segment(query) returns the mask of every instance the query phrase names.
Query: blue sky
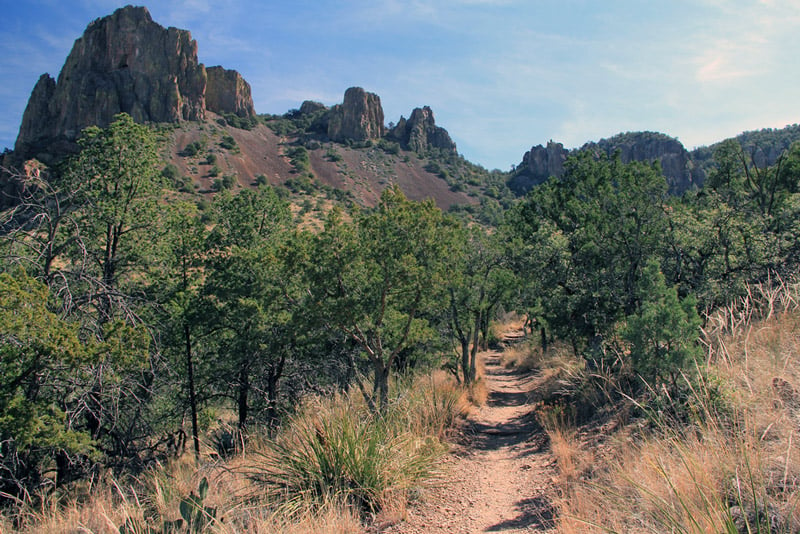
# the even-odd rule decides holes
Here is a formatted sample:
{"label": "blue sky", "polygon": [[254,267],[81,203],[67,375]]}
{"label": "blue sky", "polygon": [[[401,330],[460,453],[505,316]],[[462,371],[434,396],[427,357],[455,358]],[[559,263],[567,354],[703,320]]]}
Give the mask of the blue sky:
{"label": "blue sky", "polygon": [[[409,115],[414,107],[432,106],[437,123],[448,130],[465,157],[488,168],[510,169],[531,146],[556,140],[571,148],[625,131],[655,130],[679,138],[689,149],[757,128],[778,127],[800,122],[800,3],[795,0],[552,0],[307,0],[250,2],[242,0],[160,0],[147,6],[156,23],[190,30],[198,44],[200,62],[239,70],[250,84],[258,113],[283,113],[309,98],[330,105],[340,102],[347,87],[360,86],[381,96],[387,123]],[[91,20],[109,14],[124,4],[105,0],[0,0],[0,147],[12,148],[31,89],[42,72],[56,76],[75,41]]]}

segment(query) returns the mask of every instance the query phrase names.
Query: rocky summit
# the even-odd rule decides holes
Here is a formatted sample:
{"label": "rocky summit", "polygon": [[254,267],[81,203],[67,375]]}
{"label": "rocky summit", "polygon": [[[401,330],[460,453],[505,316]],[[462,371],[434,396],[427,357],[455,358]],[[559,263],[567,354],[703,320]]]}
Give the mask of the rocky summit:
{"label": "rocky summit", "polygon": [[432,148],[441,149],[449,153],[456,154],[456,146],[445,129],[440,127],[436,126],[433,112],[428,105],[421,108],[415,108],[408,120],[402,117],[397,124],[389,133],[389,137],[396,139],[405,148],[422,155]]}
{"label": "rocky summit", "polygon": [[74,143],[83,128],[92,125],[107,126],[116,113],[127,112],[138,122],[172,122],[204,119],[206,110],[243,116],[254,114],[250,88],[238,73],[217,67],[210,69],[210,73],[198,62],[197,45],[188,31],[171,27],[166,29],[153,21],[147,8],[127,6],[106,17],[93,21],[74,45],[56,81],[48,74],[42,75],[33,90],[23,118],[15,149],[17,156],[23,159],[35,157],[47,162],[74,149]]}
{"label": "rocky summit", "polygon": [[331,140],[340,142],[349,139],[360,141],[379,139],[384,136],[384,115],[379,95],[370,93],[359,87],[351,87],[345,92],[343,104],[332,107],[328,124],[328,136]]}
{"label": "rocky summit", "polygon": [[524,154],[522,162],[517,168],[509,183],[510,187],[519,194],[523,194],[535,186],[542,183],[552,176],[559,177],[563,175],[566,159],[573,152],[588,150],[598,154],[604,153],[610,157],[617,153],[624,164],[634,161],[647,162],[659,162],[669,185],[670,193],[678,194],[694,187],[702,186],[705,176],[704,172],[694,165],[690,154],[678,140],[660,133],[650,132],[628,132],[595,142],[587,143],[580,148],[573,151],[564,148],[563,144],[551,141],[545,146],[537,145]]}

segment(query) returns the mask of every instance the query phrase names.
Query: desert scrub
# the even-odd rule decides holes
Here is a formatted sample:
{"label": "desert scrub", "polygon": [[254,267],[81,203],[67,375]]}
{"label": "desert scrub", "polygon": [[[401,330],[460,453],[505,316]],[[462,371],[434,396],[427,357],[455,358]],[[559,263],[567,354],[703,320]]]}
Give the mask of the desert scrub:
{"label": "desert scrub", "polygon": [[391,409],[384,415],[371,413],[363,403],[347,395],[337,395],[331,399],[312,398],[288,422],[282,432],[261,451],[252,455],[251,475],[275,501],[283,502],[285,509],[292,510],[300,503],[338,502],[347,504],[364,514],[376,512],[397,500],[405,500],[408,492],[432,475],[434,462],[442,448],[434,437],[425,437],[401,428]]}
{"label": "desert scrub", "polygon": [[597,466],[585,480],[572,481],[563,487],[560,508],[559,532],[653,532],[800,533],[800,449],[797,445],[797,422],[800,417],[800,315],[796,287],[781,283],[777,287],[751,287],[748,297],[707,319],[703,338],[705,358],[697,363],[697,379],[684,379],[690,393],[688,405],[694,416],[689,419],[651,413],[646,421],[635,422],[610,437],[605,452],[591,463]]}

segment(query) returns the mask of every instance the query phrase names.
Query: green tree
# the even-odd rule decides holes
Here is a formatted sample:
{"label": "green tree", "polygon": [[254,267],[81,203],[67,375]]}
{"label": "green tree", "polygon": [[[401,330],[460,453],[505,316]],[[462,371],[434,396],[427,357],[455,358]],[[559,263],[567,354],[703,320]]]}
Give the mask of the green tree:
{"label": "green tree", "polygon": [[664,251],[664,235],[668,228],[666,180],[658,167],[640,163],[623,164],[618,157],[610,159],[585,152],[569,158],[563,179],[553,179],[534,190],[508,217],[511,237],[523,253],[515,257],[517,270],[525,276],[527,286],[536,290],[527,296],[529,306],[539,308],[543,320],[562,338],[570,339],[577,350],[588,343],[594,347],[612,332],[617,321],[634,311],[637,304],[636,286],[644,267],[651,258],[662,258]]}
{"label": "green tree", "polygon": [[[93,349],[79,340],[77,324],[66,322],[47,308],[51,300],[47,287],[21,270],[12,273],[0,273],[0,490],[2,494],[15,496],[36,489],[43,480],[44,470],[54,457],[63,459],[79,454],[90,454],[94,448],[87,433],[75,429],[71,423],[71,415],[65,411],[68,396],[72,393],[67,385],[76,368],[82,368],[93,356]],[[59,470],[57,483],[64,482],[64,472]]]}
{"label": "green tree", "polygon": [[342,332],[359,346],[372,368],[373,388],[371,394],[359,379],[358,384],[367,401],[374,410],[385,409],[388,404],[390,375],[400,352],[434,335],[425,313],[441,307],[446,301],[444,296],[447,259],[452,244],[453,224],[430,202],[412,202],[395,186],[384,191],[379,204],[374,210],[356,213],[352,222],[347,222],[338,211],[329,216],[324,229],[317,238],[312,263],[309,267],[310,290],[321,321],[330,328]]}
{"label": "green tree", "polygon": [[164,250],[161,256],[164,262],[162,282],[159,286],[159,296],[167,318],[165,322],[167,327],[164,338],[165,344],[181,355],[183,369],[185,373],[186,397],[188,401],[192,430],[192,439],[196,458],[200,455],[198,418],[199,404],[197,391],[196,370],[197,331],[201,322],[197,311],[202,308],[200,301],[199,290],[202,283],[202,265],[206,242],[207,232],[195,205],[188,203],[177,203],[170,206],[166,222],[166,230],[163,241]]}
{"label": "green tree", "polygon": [[127,297],[141,281],[140,275],[146,270],[153,247],[159,221],[159,207],[163,186],[159,165],[158,143],[153,131],[145,126],[137,124],[125,113],[116,116],[107,129],[101,129],[93,126],[85,129],[79,143],[81,150],[68,164],[65,175],[67,183],[80,192],[74,199],[80,208],[77,224],[81,239],[78,247],[73,249],[72,263],[80,270],[80,277],[92,283],[84,298],[96,306],[101,324],[120,312],[126,320],[135,320],[135,313]]}
{"label": "green tree", "polygon": [[660,382],[668,379],[673,390],[677,391],[679,374],[688,368],[688,364],[700,355],[700,348],[697,341],[701,322],[696,310],[696,299],[691,295],[681,300],[678,296],[676,288],[668,286],[656,260],[651,260],[646,266],[637,288],[641,301],[636,311],[628,316],[621,330],[621,337],[630,345],[630,353],[633,370],[656,388]]}
{"label": "green tree", "polygon": [[272,423],[277,417],[278,386],[293,347],[290,302],[292,290],[287,286],[292,279],[291,266],[284,261],[286,243],[290,235],[291,214],[287,204],[279,198],[272,187],[262,187],[257,190],[243,190],[238,195],[222,194],[218,197],[216,225],[209,239],[210,247],[206,264],[208,272],[203,291],[209,307],[205,327],[214,332],[219,353],[217,375],[226,390],[232,389],[237,409],[239,426],[244,429],[250,415],[253,389],[264,391],[267,402],[267,416]]}
{"label": "green tree", "polygon": [[479,334],[483,331],[483,341],[487,342],[487,331],[493,308],[507,297],[515,285],[515,277],[505,264],[505,257],[498,233],[491,237],[481,227],[463,228],[451,251],[451,257],[454,261],[448,279],[451,328],[460,346],[459,366],[464,383],[470,385],[476,377],[476,358],[480,342]]}

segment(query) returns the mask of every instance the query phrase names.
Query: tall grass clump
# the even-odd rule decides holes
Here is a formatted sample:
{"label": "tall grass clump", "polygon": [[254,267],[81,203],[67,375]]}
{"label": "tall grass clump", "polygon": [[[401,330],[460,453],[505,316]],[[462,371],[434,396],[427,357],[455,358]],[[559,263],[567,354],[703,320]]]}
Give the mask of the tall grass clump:
{"label": "tall grass clump", "polygon": [[275,501],[282,502],[281,512],[289,515],[331,502],[346,505],[363,517],[390,508],[402,508],[411,492],[435,474],[435,460],[445,450],[440,440],[466,406],[463,392],[447,380],[430,376],[416,381],[413,387],[396,396],[385,413],[372,413],[360,397],[342,394],[329,398],[311,398],[287,423],[281,433],[256,454],[251,455],[250,474]]}
{"label": "tall grass clump", "polygon": [[[20,503],[13,515],[0,513],[0,532],[65,533],[82,532],[117,533],[196,532],[237,533],[243,532],[345,534],[363,532],[365,519],[395,520],[414,491],[436,474],[435,461],[445,450],[442,440],[467,407],[466,392],[443,372],[410,378],[397,384],[389,409],[383,414],[372,413],[358,394],[307,398],[274,438],[253,435],[240,455],[224,459],[208,457],[199,465],[190,454],[131,478],[94,480],[84,491],[71,491],[69,499],[56,495]],[[190,523],[182,518],[192,511]]]}
{"label": "tall grass clump", "polygon": [[[800,428],[800,314],[797,287],[779,281],[774,285],[752,287],[747,297],[707,319],[703,337],[705,360],[696,362],[694,378],[683,377],[687,395],[688,418],[659,413],[637,399],[630,399],[646,417],[634,421],[605,439],[603,447],[586,447],[577,440],[564,440],[575,433],[560,427],[548,431],[561,450],[563,478],[560,500],[559,532],[795,533],[800,532],[800,449],[797,445]],[[589,473],[577,478],[573,477],[575,457],[583,457],[582,465],[590,465]]]}

